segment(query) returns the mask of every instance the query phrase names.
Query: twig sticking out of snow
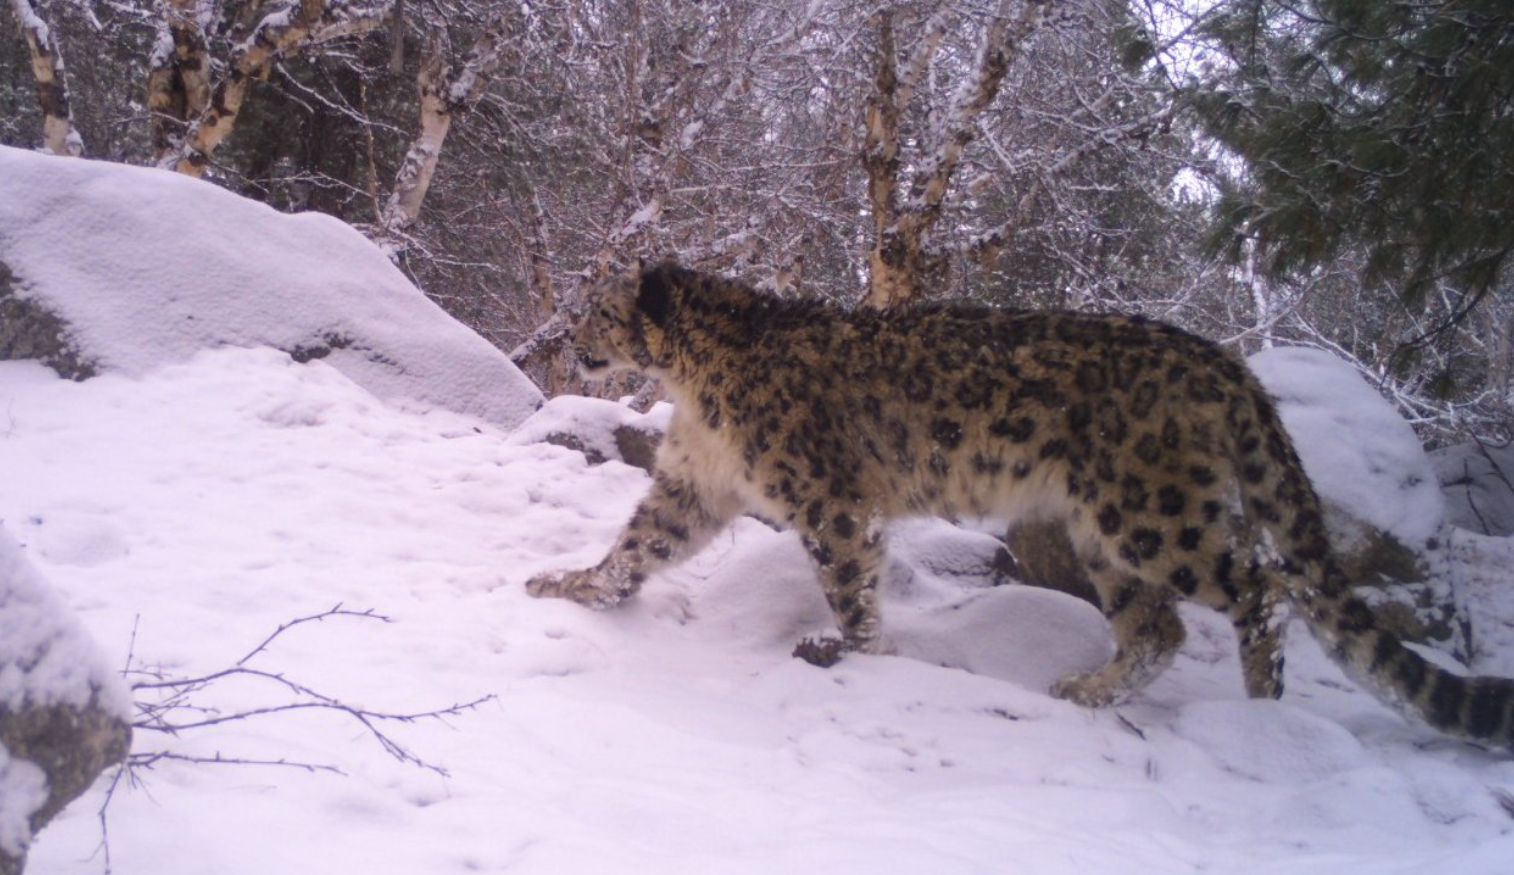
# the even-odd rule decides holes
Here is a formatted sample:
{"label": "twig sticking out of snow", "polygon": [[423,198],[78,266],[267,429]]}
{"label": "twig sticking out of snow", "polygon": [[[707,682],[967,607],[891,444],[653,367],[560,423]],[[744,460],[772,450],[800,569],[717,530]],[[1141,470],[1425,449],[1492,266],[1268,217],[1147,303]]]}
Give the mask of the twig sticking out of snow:
{"label": "twig sticking out of snow", "polygon": [[1491,788],[1491,792],[1495,799],[1503,809],[1512,818],[1514,818],[1514,793],[1502,788]]}
{"label": "twig sticking out of snow", "polygon": [[[421,758],[385,731],[385,723],[409,724],[427,720],[444,721],[498,698],[492,694],[442,708],[412,712],[385,712],[364,708],[316,690],[283,674],[250,666],[257,657],[267,653],[279,638],[297,627],[340,617],[389,623],[391,619],[371,609],[351,610],[339,603],[328,610],[286,621],[225,669],[191,677],[174,676],[161,669],[144,667],[135,658],[136,631],[134,627],[126,666],[122,672],[133,692],[138,716],[131,725],[138,732],[159,733],[174,737],[224,724],[304,710],[333,711],[358,722],[392,758],[447,777],[447,769]],[[209,757],[160,749],[131,753],[113,776],[98,814],[106,873],[110,871],[107,812],[123,777],[132,789],[144,788],[143,774],[163,762],[181,762],[202,765],[276,766],[345,776],[345,772],[333,764],[224,755],[218,751]],[[219,682],[232,677],[249,678],[281,688],[292,700],[260,707],[226,711],[200,703],[199,696]],[[145,700],[143,694],[160,696],[154,701]]]}

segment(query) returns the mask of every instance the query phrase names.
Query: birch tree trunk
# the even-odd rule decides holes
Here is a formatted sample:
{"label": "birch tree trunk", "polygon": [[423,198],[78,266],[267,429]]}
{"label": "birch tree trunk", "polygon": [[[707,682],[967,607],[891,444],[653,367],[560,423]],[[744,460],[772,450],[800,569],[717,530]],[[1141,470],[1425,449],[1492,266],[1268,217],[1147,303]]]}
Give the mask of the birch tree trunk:
{"label": "birch tree trunk", "polygon": [[277,61],[327,41],[368,32],[380,26],[386,19],[393,0],[373,0],[369,4],[345,3],[340,0],[287,0],[254,24],[250,34],[233,49],[227,74],[215,87],[208,105],[189,128],[179,149],[165,156],[160,165],[196,177],[202,175],[215,150],[234,128],[241,108],[253,81],[267,76]]}
{"label": "birch tree trunk", "polygon": [[977,120],[993,101],[1018,49],[1040,24],[1052,0],[1003,0],[990,18],[971,76],[961,84],[948,110],[926,135],[930,150],[915,173],[905,198],[898,198],[900,168],[898,120],[944,34],[947,22],[945,8],[929,19],[901,83],[894,69],[897,63],[892,15],[887,10],[878,15],[879,49],[873,96],[868,110],[863,162],[869,178],[868,191],[874,216],[875,239],[869,262],[869,287],[863,303],[879,308],[905,304],[917,296],[928,267],[924,237],[942,214],[942,206],[963,152],[975,136]]}
{"label": "birch tree trunk", "polygon": [[402,163],[380,223],[386,234],[396,234],[413,225],[418,219],[453,119],[465,115],[476,105],[502,57],[511,28],[503,18],[492,26],[488,33],[478,39],[465,57],[455,65],[450,62],[450,44],[445,27],[438,27],[427,41],[417,79],[420,104],[419,130]]}
{"label": "birch tree trunk", "polygon": [[151,118],[150,127],[155,160],[161,162],[180,147],[190,120],[200,117],[209,105],[211,93],[210,57],[205,31],[210,9],[204,0],[165,0],[164,13],[149,60],[148,101]]}
{"label": "birch tree trunk", "polygon": [[12,0],[12,5],[23,37],[28,47],[33,74],[37,84],[39,104],[44,118],[44,146],[48,151],[61,156],[77,156],[82,153],[83,143],[73,125],[70,110],[64,63],[54,34],[38,13],[31,0]]}

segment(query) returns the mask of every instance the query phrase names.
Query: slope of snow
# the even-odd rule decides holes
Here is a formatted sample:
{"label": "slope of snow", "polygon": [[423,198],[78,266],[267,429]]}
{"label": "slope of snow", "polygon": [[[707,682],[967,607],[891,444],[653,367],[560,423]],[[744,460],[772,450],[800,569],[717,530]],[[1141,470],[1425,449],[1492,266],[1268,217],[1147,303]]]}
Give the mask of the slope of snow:
{"label": "slope of snow", "polygon": [[[1514,822],[1494,794],[1514,788],[1514,764],[1409,726],[1348,683],[1299,627],[1289,641],[1287,694],[1281,702],[1244,701],[1229,624],[1215,614],[1185,609],[1191,636],[1170,672],[1129,706],[1094,713],[1044,695],[1047,680],[1101,659],[1109,645],[1097,613],[1077,600],[1017,587],[961,588],[921,573],[893,580],[885,593],[890,656],[852,657],[825,671],[789,657],[796,638],[829,627],[829,614],[795,538],[743,519],[688,565],[652,579],[637,600],[606,614],[524,596],[521,583],[536,571],[596,562],[649,482],[643,472],[616,462],[587,468],[581,454],[547,445],[513,446],[505,432],[454,412],[391,408],[322,361],[300,367],[273,350],[221,348],[141,375],[112,374],[74,385],[29,362],[0,364],[0,518],[120,665],[134,637],[136,659],[182,675],[227,667],[281,623],[334,606],[377,609],[391,624],[334,619],[293,629],[257,658],[259,666],[373,710],[421,711],[496,693],[497,699],[456,718],[390,728],[397,738],[448,776],[393,761],[352,721],[321,712],[285,714],[167,738],[138,732],[136,749],[335,764],[347,777],[288,768],[159,763],[142,790],[119,789],[109,811],[114,871],[183,875],[254,873],[786,873],[818,871],[912,873],[1504,873],[1514,855]],[[33,872],[100,873],[97,788],[38,837]],[[248,684],[206,690],[197,704],[225,709],[269,703],[264,689]]]}
{"label": "slope of snow", "polygon": [[466,412],[507,427],[518,424],[542,402],[538,391],[499,350],[451,318],[407,281],[379,250],[346,224],[316,212],[288,216],[199,180],[172,173],[103,162],[68,160],[0,146],[0,258],[21,280],[20,296],[40,303],[69,324],[75,344],[103,369],[139,375],[163,363],[184,361],[199,350],[224,346],[268,346],[290,351],[348,344],[331,351],[327,361],[359,383],[386,398],[409,398]]}
{"label": "slope of snow", "polygon": [[1438,533],[1446,521],[1445,501],[1429,458],[1409,424],[1347,362],[1327,352],[1305,347],[1276,347],[1249,357],[1248,365],[1277,400],[1279,413],[1320,496],[1350,510],[1355,516],[1396,537],[1404,545],[1417,550]]}

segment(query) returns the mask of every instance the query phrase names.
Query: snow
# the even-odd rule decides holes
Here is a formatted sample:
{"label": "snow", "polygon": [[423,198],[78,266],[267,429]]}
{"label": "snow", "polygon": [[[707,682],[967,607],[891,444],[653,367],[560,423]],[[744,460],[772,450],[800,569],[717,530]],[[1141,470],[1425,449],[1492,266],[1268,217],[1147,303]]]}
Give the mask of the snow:
{"label": "snow", "polygon": [[11,757],[5,746],[0,743],[0,852],[15,859],[27,850],[31,839],[30,816],[44,805],[48,797],[48,787],[45,773],[33,763]]}
{"label": "snow", "polygon": [[326,344],[332,336],[350,340],[350,347],[332,350],[326,361],[385,399],[407,398],[475,415],[503,426],[517,425],[541,403],[540,394],[500,351],[455,321],[410,284],[378,249],[341,221],[316,213],[286,215],[201,181],[170,173],[101,162],[67,161],[0,146],[0,257],[22,281],[21,296],[43,304],[70,325],[75,342],[104,369],[140,375],[162,364],[184,361],[199,350],[224,346],[269,346],[289,351]]}
{"label": "snow", "polygon": [[[391,624],[328,621],[283,635],[258,664],[343,699],[379,710],[427,710],[493,693],[499,697],[474,713],[390,730],[448,777],[393,761],[358,728],[330,714],[284,715],[170,739],[139,731],[135,748],[336,764],[347,777],[268,767],[159,764],[142,792],[120,788],[110,808],[110,851],[116,871],[252,873],[274,872],[778,873],[833,870],[908,873],[1036,872],[1499,873],[1514,852],[1510,820],[1491,791],[1514,787],[1514,764],[1413,728],[1349,685],[1301,629],[1289,640],[1289,692],[1281,703],[1244,701],[1229,625],[1214,613],[1184,607],[1192,634],[1172,670],[1129,706],[1094,713],[1046,696],[1049,679],[1102,660],[1110,645],[1096,612],[1077,600],[1028,588],[964,586],[919,570],[893,574],[885,595],[889,656],[853,657],[822,671],[789,656],[797,638],[829,629],[829,614],[795,538],[744,518],[688,565],[655,577],[637,599],[607,614],[524,596],[521,583],[537,571],[596,562],[649,484],[645,473],[615,461],[590,468],[579,453],[542,444],[516,445],[509,433],[462,413],[387,405],[324,361],[299,366],[274,350],[221,348],[139,375],[116,373],[72,384],[29,362],[0,363],[0,517],[119,665],[133,644],[138,661],[185,674],[227,667],[282,622],[342,603],[391,616]],[[99,787],[41,834],[31,853],[35,872],[97,873]],[[233,687],[201,703],[225,709],[259,701],[257,692]],[[917,529],[901,533],[915,555],[930,553],[933,534]]]}
{"label": "snow", "polygon": [[615,435],[618,428],[631,428],[657,434],[666,432],[671,419],[672,406],[664,402],[655,403],[647,413],[639,413],[626,404],[585,396],[563,395],[548,400],[539,410],[512,432],[508,440],[509,445],[521,446],[543,442],[553,436],[570,435],[602,459],[621,458]]}
{"label": "snow", "polygon": [[[949,557],[972,539],[929,523],[902,524],[884,595],[887,656],[852,656],[826,671],[790,657],[798,638],[832,630],[829,612],[795,536],[743,518],[686,565],[653,577],[638,597],[608,613],[526,597],[522,583],[536,572],[596,563],[650,483],[642,470],[525,439],[555,421],[612,426],[631,414],[613,405],[561,402],[521,434],[451,398],[447,381],[397,396],[339,355],[299,365],[263,336],[205,346],[162,334],[175,353],[148,360],[136,332],[144,325],[114,296],[73,291],[146,276],[198,295],[178,274],[92,255],[122,245],[112,224],[77,215],[72,238],[50,256],[30,225],[3,224],[3,257],[50,268],[48,293],[113,361],[103,376],[74,384],[29,361],[0,363],[0,522],[116,665],[136,664],[183,677],[230,667],[284,622],[332,608],[375,609],[391,623],[335,617],[291,629],[256,657],[256,667],[377,711],[425,711],[495,695],[473,712],[386,728],[396,739],[446,775],[393,760],[359,724],[331,711],[282,713],[179,734],[136,732],[135,751],[331,764],[344,775],[273,766],[158,763],[137,789],[122,781],[108,809],[113,870],[178,875],[290,872],[751,875],[819,871],[910,873],[1306,873],[1495,875],[1514,857],[1514,821],[1496,796],[1514,789],[1514,763],[1412,726],[1350,684],[1297,624],[1287,643],[1288,691],[1280,703],[1245,700],[1230,626],[1220,615],[1183,605],[1190,636],[1170,670],[1128,705],[1092,712],[1047,696],[1050,680],[1103,660],[1111,644],[1096,611],[1056,592],[969,583]],[[240,247],[285,257],[268,269],[341,283],[387,276],[352,239],[319,217],[277,219],[173,176],[112,175],[75,161],[49,193],[25,184],[28,221],[59,230],[73,191],[156,192],[153,209],[197,205],[208,228],[259,227],[278,247],[246,237]],[[1514,541],[1485,537],[1458,543],[1481,642],[1505,642]],[[101,783],[48,827],[31,847],[32,872],[99,874]],[[278,703],[266,687],[245,678],[196,692],[192,704],[224,713]],[[243,299],[225,302],[252,331],[300,323],[315,303],[273,298],[277,320]],[[1328,431],[1288,422],[1308,460],[1342,439],[1376,449],[1380,430]],[[0,787],[27,800],[36,776],[0,758]],[[1285,414],[1332,382],[1312,377],[1283,392]],[[1306,409],[1365,411],[1343,387]],[[1400,456],[1374,454],[1381,483],[1401,484]],[[113,221],[143,229],[158,220],[121,204]],[[1418,501],[1413,487],[1374,494],[1375,501]],[[332,302],[368,312],[345,284]],[[24,159],[0,151],[0,178],[13,169]],[[1509,644],[1483,664],[1510,668]],[[316,254],[295,244],[301,235],[326,241]]]}
{"label": "snow", "polygon": [[1321,498],[1345,508],[1360,519],[1396,537],[1404,545],[1417,550],[1438,533],[1446,521],[1445,503],[1430,459],[1407,422],[1345,361],[1323,350],[1299,347],[1276,347],[1251,356],[1247,363],[1277,401],[1280,415]]}

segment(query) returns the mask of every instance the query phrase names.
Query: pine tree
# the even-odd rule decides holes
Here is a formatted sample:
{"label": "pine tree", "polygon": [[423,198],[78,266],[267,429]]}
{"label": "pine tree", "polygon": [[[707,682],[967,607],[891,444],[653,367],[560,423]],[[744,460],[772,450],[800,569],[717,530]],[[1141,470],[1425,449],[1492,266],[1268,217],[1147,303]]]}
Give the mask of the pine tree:
{"label": "pine tree", "polygon": [[1194,86],[1193,98],[1208,132],[1245,161],[1246,173],[1223,194],[1217,244],[1239,255],[1252,240],[1273,275],[1296,275],[1326,263],[1354,247],[1361,256],[1363,282],[1395,288],[1412,307],[1438,286],[1456,288],[1464,297],[1452,323],[1496,289],[1514,251],[1514,5],[1505,0],[1315,0],[1300,3],[1244,0],[1226,5],[1205,30],[1228,64],[1229,75]]}

